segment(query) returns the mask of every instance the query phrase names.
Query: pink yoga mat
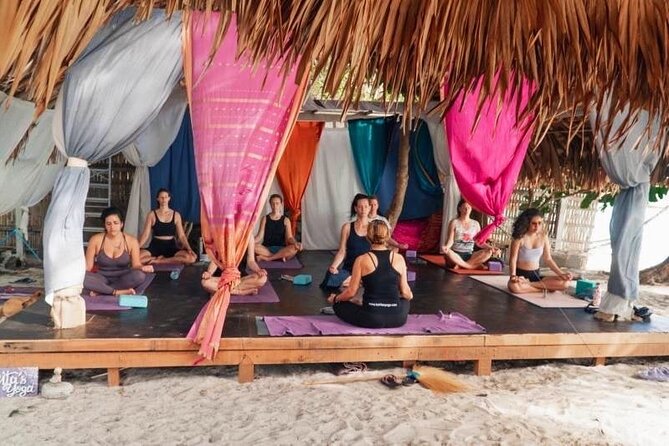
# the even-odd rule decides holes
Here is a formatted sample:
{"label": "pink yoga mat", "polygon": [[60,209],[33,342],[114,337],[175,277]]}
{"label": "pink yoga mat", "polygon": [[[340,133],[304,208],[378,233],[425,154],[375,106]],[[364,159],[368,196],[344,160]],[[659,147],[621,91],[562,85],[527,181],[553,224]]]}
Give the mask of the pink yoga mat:
{"label": "pink yoga mat", "polygon": [[374,329],[358,327],[349,324],[332,315],[294,316],[267,316],[263,318],[269,332],[270,336],[283,336],[287,335],[298,336],[339,335],[397,334],[448,334],[481,333],[485,332],[485,328],[460,313],[447,313],[439,312],[438,314],[428,315],[409,314],[406,325],[396,328],[390,328]]}
{"label": "pink yoga mat", "polygon": [[259,261],[257,262],[260,267],[264,269],[298,269],[303,267],[300,261],[295,257],[285,262],[281,261]]}
{"label": "pink yoga mat", "polygon": [[279,297],[269,281],[264,286],[260,288],[258,294],[256,295],[239,296],[233,295],[231,297],[230,303],[234,304],[251,303],[275,303],[280,301]]}
{"label": "pink yoga mat", "polygon": [[43,291],[43,287],[27,286],[18,286],[8,285],[6,286],[0,286],[0,295],[8,295],[8,297],[0,297],[6,299],[10,298],[16,295],[31,295],[38,291]]}

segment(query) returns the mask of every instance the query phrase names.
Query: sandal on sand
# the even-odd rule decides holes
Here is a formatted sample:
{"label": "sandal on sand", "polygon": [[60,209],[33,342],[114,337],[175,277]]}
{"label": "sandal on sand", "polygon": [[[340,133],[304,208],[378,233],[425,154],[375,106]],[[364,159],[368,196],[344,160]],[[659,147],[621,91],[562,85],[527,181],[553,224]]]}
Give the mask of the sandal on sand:
{"label": "sandal on sand", "polygon": [[367,371],[367,367],[365,363],[361,362],[357,362],[355,363],[343,363],[341,368],[336,371],[336,375],[340,376],[352,374],[357,373],[361,373]]}
{"label": "sandal on sand", "polygon": [[669,382],[669,367],[651,367],[649,368],[638,372],[636,376],[641,379],[662,382]]}
{"label": "sandal on sand", "polygon": [[379,380],[380,383],[391,389],[395,389],[403,385],[403,381],[399,379],[399,378],[392,374],[388,374],[383,377]]}

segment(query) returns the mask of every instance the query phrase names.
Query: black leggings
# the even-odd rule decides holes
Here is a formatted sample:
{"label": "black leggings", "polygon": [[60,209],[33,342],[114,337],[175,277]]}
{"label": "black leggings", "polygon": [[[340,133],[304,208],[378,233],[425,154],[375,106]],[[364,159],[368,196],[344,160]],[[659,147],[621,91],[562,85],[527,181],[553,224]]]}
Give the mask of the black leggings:
{"label": "black leggings", "polygon": [[335,313],[339,318],[348,323],[357,326],[367,328],[391,328],[403,326],[406,322],[410,306],[408,300],[404,299],[400,299],[399,306],[395,312],[388,312],[370,311],[368,307],[362,306],[349,302],[338,302],[332,305]]}

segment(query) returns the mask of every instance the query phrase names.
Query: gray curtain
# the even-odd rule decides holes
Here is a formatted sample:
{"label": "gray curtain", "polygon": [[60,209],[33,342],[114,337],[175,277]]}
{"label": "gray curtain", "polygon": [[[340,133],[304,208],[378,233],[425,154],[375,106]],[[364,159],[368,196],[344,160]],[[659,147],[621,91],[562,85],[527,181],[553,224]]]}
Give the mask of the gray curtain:
{"label": "gray curtain", "polygon": [[[602,123],[600,131],[595,135],[595,143],[599,151],[601,163],[611,180],[622,188],[615,200],[610,225],[610,234],[612,250],[612,261],[607,290],[599,309],[606,313],[615,314],[624,319],[629,319],[633,313],[633,302],[638,298],[639,288],[639,260],[645,215],[648,200],[650,176],[660,156],[652,149],[660,135],[659,120],[642,111],[634,117],[632,125],[626,128],[625,136],[615,140],[612,134],[622,127],[630,111],[617,114],[613,119],[609,116],[610,102],[606,100],[599,116]],[[590,118],[593,129],[597,121],[594,113]]]}
{"label": "gray curtain", "polygon": [[445,135],[444,123],[438,118],[423,118],[427,124],[433,146],[434,157],[443,192],[442,227],[441,231],[439,249],[446,243],[448,225],[451,220],[457,217],[457,204],[460,198],[460,191],[453,173],[447,141]]}
{"label": "gray curtain", "polygon": [[181,14],[175,13],[169,21],[162,10],[156,10],[148,20],[138,23],[133,20],[135,10],[129,7],[113,17],[109,24],[99,31],[66,75],[54,120],[54,139],[68,157],[68,164],[58,175],[44,226],[44,256],[45,286],[48,299],[57,291],[61,298],[79,296],[85,272],[82,231],[84,220],[84,207],[89,185],[90,176],[87,164],[112,156],[126,147],[138,137],[156,117],[182,75]]}
{"label": "gray curtain", "polygon": [[141,233],[146,219],[151,209],[152,199],[150,189],[149,167],[156,165],[163,157],[176,137],[181,125],[186,107],[187,100],[185,90],[178,85],[163,106],[159,114],[134,143],[122,151],[128,162],[136,167],[126,214],[125,232],[138,237]]}

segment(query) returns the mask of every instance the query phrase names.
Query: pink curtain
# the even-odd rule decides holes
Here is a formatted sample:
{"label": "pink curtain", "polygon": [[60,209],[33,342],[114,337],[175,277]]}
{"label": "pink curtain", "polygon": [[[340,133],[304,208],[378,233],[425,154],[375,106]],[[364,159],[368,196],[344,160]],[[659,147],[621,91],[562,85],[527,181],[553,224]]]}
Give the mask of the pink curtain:
{"label": "pink curtain", "polygon": [[[521,123],[517,122],[516,116],[517,109],[523,112],[535,88],[528,82],[524,82],[521,88],[507,94],[502,98],[494,96],[483,101],[481,107],[479,96],[482,86],[480,78],[474,89],[467,92],[461,92],[452,106],[446,114],[444,122],[454,175],[463,197],[475,208],[493,217],[493,223],[483,228],[475,238],[478,243],[484,243],[496,228],[504,222],[503,213],[512,193],[520,171],[532,134],[529,117]],[[477,118],[479,107],[481,112]]]}
{"label": "pink curtain", "polygon": [[207,251],[223,271],[218,290],[201,311],[187,337],[200,345],[199,354],[208,359],[213,358],[218,350],[224,322],[230,298],[230,290],[241,277],[237,268],[244,253],[255,220],[269,190],[268,179],[273,176],[302,102],[305,82],[296,80],[296,69],[291,70],[286,77],[277,65],[268,68],[262,63],[253,71],[245,58],[235,59],[237,48],[236,22],[233,18],[220,46],[209,66],[205,66],[215,34],[220,14],[193,12],[185,36],[185,69],[191,102],[191,110],[196,168],[201,199],[201,221],[203,238]]}

